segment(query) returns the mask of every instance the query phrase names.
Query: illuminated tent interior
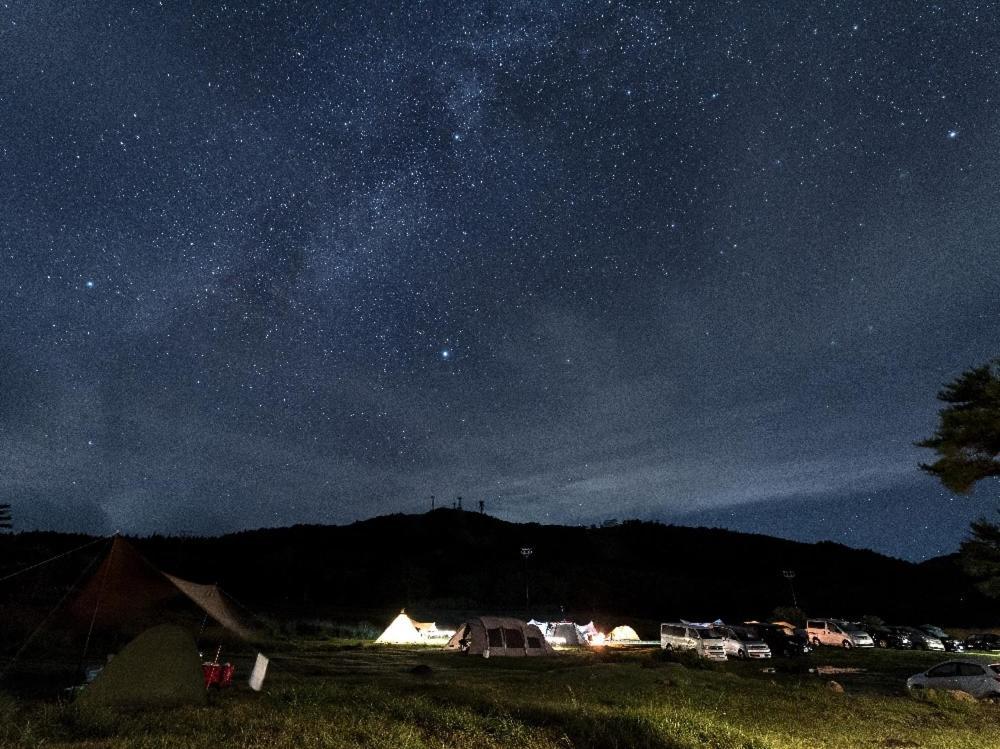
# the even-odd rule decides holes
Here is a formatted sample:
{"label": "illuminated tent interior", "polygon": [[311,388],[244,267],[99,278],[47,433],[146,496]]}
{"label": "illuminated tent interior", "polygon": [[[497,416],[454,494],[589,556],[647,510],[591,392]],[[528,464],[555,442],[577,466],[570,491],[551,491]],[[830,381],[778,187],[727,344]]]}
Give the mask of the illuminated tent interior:
{"label": "illuminated tent interior", "polygon": [[376,639],[376,643],[391,644],[425,644],[430,642],[446,640],[455,633],[449,630],[439,630],[435,622],[419,622],[412,619],[403,610],[394,619],[382,634]]}
{"label": "illuminated tent interior", "polygon": [[637,642],[641,639],[632,627],[625,625],[621,625],[612,629],[608,636],[608,641],[615,642]]}

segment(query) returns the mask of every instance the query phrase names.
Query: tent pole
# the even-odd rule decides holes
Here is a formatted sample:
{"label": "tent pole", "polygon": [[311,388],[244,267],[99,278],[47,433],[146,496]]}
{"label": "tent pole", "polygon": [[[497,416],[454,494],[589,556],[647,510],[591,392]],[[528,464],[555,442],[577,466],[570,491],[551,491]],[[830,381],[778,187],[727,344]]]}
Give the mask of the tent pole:
{"label": "tent pole", "polygon": [[83,650],[80,660],[79,669],[82,673],[83,671],[97,617],[104,591],[108,575],[112,562],[115,550],[115,542],[118,538],[118,534],[114,535],[109,553],[107,565],[102,576],[97,598],[85,641]]}

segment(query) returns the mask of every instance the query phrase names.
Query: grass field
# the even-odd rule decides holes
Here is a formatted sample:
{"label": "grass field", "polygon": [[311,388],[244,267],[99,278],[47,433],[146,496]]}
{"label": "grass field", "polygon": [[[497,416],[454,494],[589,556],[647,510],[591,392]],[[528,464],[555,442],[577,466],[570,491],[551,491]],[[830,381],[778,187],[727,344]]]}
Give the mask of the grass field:
{"label": "grass field", "polygon": [[[962,702],[945,695],[908,696],[903,686],[906,677],[945,658],[939,654],[824,649],[804,659],[718,664],[668,662],[658,650],[562,653],[552,658],[487,660],[428,650],[383,647],[341,642],[297,642],[276,653],[264,693],[256,694],[242,686],[214,694],[208,707],[138,712],[78,713],[70,703],[20,699],[0,693],[0,746],[104,749],[186,747],[288,747],[563,747],[800,749],[826,747],[910,747],[956,749],[1000,747],[1000,705]],[[808,668],[819,666],[864,670],[836,675],[813,675]],[[826,685],[832,677],[845,688],[842,694]]]}

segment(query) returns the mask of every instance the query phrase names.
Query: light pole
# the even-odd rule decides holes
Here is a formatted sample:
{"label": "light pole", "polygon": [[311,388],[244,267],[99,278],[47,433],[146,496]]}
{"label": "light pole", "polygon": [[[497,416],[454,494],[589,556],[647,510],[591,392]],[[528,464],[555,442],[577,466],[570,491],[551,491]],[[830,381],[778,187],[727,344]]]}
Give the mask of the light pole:
{"label": "light pole", "polygon": [[788,580],[792,597],[793,607],[798,608],[797,598],[793,582],[796,576],[796,571],[789,569],[782,570],[783,577]]}
{"label": "light pole", "polygon": [[525,590],[525,602],[526,606],[525,613],[525,618],[529,618],[530,608],[529,574],[528,573],[528,562],[534,551],[533,547],[527,546],[523,546],[520,551],[524,566]]}

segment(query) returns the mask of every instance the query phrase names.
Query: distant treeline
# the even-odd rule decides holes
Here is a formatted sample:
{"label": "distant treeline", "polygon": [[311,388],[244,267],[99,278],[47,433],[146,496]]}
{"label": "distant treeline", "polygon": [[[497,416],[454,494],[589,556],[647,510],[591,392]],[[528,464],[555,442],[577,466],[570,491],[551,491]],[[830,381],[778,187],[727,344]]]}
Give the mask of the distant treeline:
{"label": "distant treeline", "polygon": [[[996,604],[980,596],[962,573],[953,557],[942,557],[919,565],[832,543],[807,544],[716,529],[682,527],[635,521],[600,528],[508,523],[473,512],[443,509],[424,514],[385,516],[345,526],[300,526],[244,532],[216,538],[149,537],[134,541],[143,554],[162,570],[199,582],[217,582],[248,610],[274,618],[386,623],[403,606],[415,617],[450,623],[467,613],[503,613],[549,619],[563,617],[609,625],[633,621],[764,619],[777,608],[792,606],[792,584],[800,607],[810,615],[855,618],[873,614],[889,622],[974,626],[995,624]],[[106,545],[98,544],[37,570],[0,583],[0,601],[41,608],[55,601],[69,589]],[[49,533],[26,533],[0,537],[0,575],[86,542],[86,537]],[[782,574],[794,570],[792,582]]]}

